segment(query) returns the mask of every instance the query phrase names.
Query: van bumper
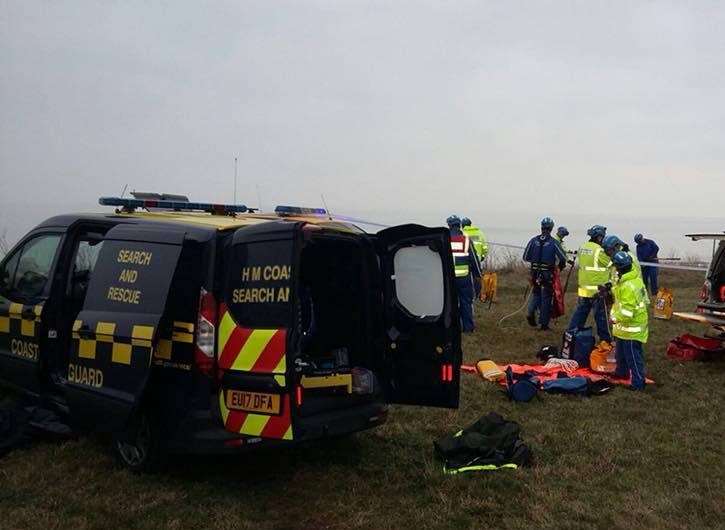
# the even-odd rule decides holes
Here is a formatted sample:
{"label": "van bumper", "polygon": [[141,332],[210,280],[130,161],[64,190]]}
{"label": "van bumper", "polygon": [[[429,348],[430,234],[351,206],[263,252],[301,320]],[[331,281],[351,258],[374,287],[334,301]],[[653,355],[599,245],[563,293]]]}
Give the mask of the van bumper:
{"label": "van bumper", "polygon": [[194,411],[180,426],[175,436],[168,441],[168,449],[175,453],[233,453],[245,449],[281,446],[291,446],[320,439],[338,437],[372,428],[385,423],[388,415],[388,406],[378,401],[340,410],[332,411],[295,419],[294,440],[279,440],[245,436],[229,432],[222,427],[218,418],[214,417],[212,410]]}

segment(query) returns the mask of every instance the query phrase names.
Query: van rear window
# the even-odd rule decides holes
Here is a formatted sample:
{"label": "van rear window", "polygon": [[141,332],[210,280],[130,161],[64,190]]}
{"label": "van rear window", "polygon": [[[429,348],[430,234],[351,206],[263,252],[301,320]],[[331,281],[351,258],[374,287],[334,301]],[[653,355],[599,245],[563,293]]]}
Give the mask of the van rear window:
{"label": "van rear window", "polygon": [[227,263],[228,268],[225,292],[225,301],[238,325],[253,328],[271,327],[288,327],[292,312],[290,304],[294,273],[292,264],[293,254],[293,241],[291,240],[267,241],[237,244],[231,249],[232,257]]}

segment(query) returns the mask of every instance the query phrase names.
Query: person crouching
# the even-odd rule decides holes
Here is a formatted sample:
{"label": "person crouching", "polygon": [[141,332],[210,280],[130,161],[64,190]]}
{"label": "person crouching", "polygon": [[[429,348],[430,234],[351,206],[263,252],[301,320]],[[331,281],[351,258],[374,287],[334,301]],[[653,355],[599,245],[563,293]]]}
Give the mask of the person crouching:
{"label": "person crouching", "polygon": [[613,286],[614,304],[611,310],[610,317],[613,324],[613,334],[616,340],[616,366],[615,376],[624,378],[631,377],[630,388],[634,390],[645,390],[645,368],[643,346],[648,341],[648,297],[645,285],[640,275],[634,267],[631,255],[623,251],[619,251],[613,256],[612,261],[618,273],[617,283]]}

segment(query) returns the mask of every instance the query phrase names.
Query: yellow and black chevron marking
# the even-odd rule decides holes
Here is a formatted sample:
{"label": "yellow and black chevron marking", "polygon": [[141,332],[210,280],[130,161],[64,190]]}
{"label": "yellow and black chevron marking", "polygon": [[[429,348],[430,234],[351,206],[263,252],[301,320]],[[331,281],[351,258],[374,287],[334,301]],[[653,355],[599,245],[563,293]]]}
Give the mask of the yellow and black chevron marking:
{"label": "yellow and black chevron marking", "polygon": [[170,361],[173,355],[173,347],[177,344],[193,344],[194,338],[194,324],[186,322],[174,321],[171,338],[161,338],[158,342],[156,349],[154,352],[154,358]]}
{"label": "yellow and black chevron marking", "polygon": [[[152,340],[154,332],[154,326],[142,325],[132,325],[130,341],[127,336],[121,336],[118,332],[116,323],[108,322],[97,322],[94,331],[88,335],[94,338],[84,337],[80,330],[83,324],[82,320],[75,320],[73,327],[73,339],[78,341],[77,353],[79,358],[86,359],[96,359],[99,349],[110,350],[110,358],[113,363],[129,365],[132,363],[133,353],[135,349],[143,349],[150,350],[152,346]],[[145,358],[149,351],[142,352]]]}
{"label": "yellow and black chevron marking", "polygon": [[[25,305],[17,303],[11,303],[5,307],[0,307],[0,310],[5,314],[0,314],[0,333],[9,334],[18,337],[35,337],[36,327],[36,323],[39,323],[42,310],[44,304],[30,305]],[[23,318],[23,312],[32,312],[34,316],[31,318]]]}

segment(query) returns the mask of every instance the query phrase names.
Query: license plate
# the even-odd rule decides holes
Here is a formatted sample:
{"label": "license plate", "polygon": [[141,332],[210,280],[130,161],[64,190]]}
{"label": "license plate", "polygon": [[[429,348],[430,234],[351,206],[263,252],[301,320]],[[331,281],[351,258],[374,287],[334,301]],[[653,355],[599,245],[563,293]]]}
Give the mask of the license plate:
{"label": "license plate", "polygon": [[228,409],[274,415],[279,414],[281,409],[281,397],[279,394],[261,393],[236,390],[226,390],[226,405]]}

